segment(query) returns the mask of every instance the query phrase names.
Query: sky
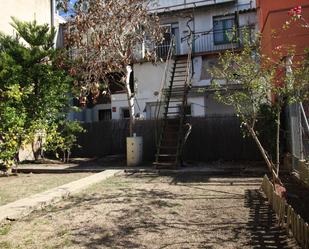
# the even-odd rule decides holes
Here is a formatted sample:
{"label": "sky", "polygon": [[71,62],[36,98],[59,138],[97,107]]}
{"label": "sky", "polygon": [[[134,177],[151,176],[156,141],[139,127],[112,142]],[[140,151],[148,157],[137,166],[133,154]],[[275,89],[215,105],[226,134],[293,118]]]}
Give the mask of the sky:
{"label": "sky", "polygon": [[70,11],[70,6],[72,9],[73,6],[76,1],[77,0],[70,0],[69,5],[69,9],[68,13],[64,13],[63,11],[60,11],[60,15],[65,18],[66,17],[70,16],[72,13],[72,11]]}

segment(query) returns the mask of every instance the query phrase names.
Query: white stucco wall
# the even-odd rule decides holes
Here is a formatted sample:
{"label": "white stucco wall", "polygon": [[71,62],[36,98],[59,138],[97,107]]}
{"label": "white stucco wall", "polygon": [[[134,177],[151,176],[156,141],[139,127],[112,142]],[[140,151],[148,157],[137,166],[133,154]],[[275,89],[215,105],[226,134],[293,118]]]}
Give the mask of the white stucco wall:
{"label": "white stucco wall", "polygon": [[99,105],[95,105],[92,109],[92,121],[94,122],[98,122],[99,120],[99,111],[102,110],[110,110],[111,108],[111,104],[97,104]]}
{"label": "white stucco wall", "polygon": [[[136,83],[135,92],[136,90],[135,112],[136,114],[140,113],[144,117],[146,117],[146,103],[156,102],[158,99],[157,93],[159,92],[164,72],[165,67],[165,63],[158,63],[155,65],[151,63],[147,62],[148,63],[136,64],[134,66],[134,75]],[[118,119],[122,118],[121,115],[121,108],[128,108],[127,98],[126,94],[113,94],[112,97],[111,106],[116,108],[116,112],[112,112],[112,119]]]}
{"label": "white stucco wall", "polygon": [[30,21],[37,20],[37,22],[41,24],[46,23],[51,24],[51,0],[0,0],[0,31],[8,35],[14,34],[14,30],[10,23],[12,22],[11,17],[12,15],[22,21]]}
{"label": "white stucco wall", "polygon": [[216,100],[215,99],[213,95],[209,95],[205,96],[205,109],[204,111],[206,116],[209,115],[218,115],[231,114],[235,113],[233,107],[220,103]]}
{"label": "white stucco wall", "polygon": [[188,104],[191,105],[191,115],[195,117],[201,117],[205,116],[205,99],[202,95],[201,97],[188,97]]}
{"label": "white stucco wall", "polygon": [[122,117],[121,108],[128,108],[127,94],[113,94],[111,97],[111,105],[112,109],[114,108],[116,109],[115,113],[113,110],[112,113],[112,119],[121,119]]}
{"label": "white stucco wall", "polygon": [[[151,116],[145,114],[147,103],[155,103],[158,97],[154,93],[159,91],[164,71],[165,63],[160,63],[156,65],[149,63],[134,64],[134,76],[137,83],[135,109],[135,113],[140,113],[144,118]],[[245,0],[234,1],[235,5],[230,4],[214,5],[207,7],[195,9],[194,14],[194,22],[190,23],[192,29],[198,32],[212,31],[213,26],[213,17],[225,15],[234,14],[237,9],[246,9],[255,6],[255,1]],[[188,102],[191,106],[191,110],[192,116],[201,116],[217,114],[229,114],[233,113],[233,109],[229,106],[218,103],[211,95],[201,94],[195,94],[188,97]],[[165,12],[161,17],[161,24],[178,24],[180,37],[185,37],[188,33],[188,29],[187,24],[191,11],[184,14],[179,14]],[[193,80],[193,86],[206,86],[210,84],[210,79],[204,79],[202,76],[202,70],[205,70],[205,58],[208,59],[206,55],[196,57],[193,59],[195,72]],[[113,94],[111,102],[111,107],[116,108],[116,112],[112,112],[112,118],[117,119],[121,118],[121,108],[128,108],[126,94]],[[256,12],[240,13],[239,20],[239,26],[257,23]],[[167,0],[163,1],[159,0],[159,5],[171,5],[183,3],[183,0],[179,0],[171,1]],[[188,51],[185,40],[180,47],[181,54],[186,54]],[[193,2],[189,0],[185,2]]]}

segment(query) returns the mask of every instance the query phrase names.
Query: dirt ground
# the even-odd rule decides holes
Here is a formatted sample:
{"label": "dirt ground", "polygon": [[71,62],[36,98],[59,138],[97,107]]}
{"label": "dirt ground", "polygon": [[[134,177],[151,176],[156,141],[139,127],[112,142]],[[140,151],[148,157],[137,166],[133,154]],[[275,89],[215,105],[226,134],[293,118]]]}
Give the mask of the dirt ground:
{"label": "dirt ground", "polygon": [[0,248],[44,249],[59,248],[149,248],[153,249],[174,248],[192,249],[190,248],[298,248],[294,241],[286,236],[285,231],[277,226],[277,221],[273,213],[259,190],[262,178],[210,177],[201,174],[197,175],[190,174],[166,175],[132,173],[120,175],[109,179],[88,189],[82,193],[48,208],[42,211],[36,212],[22,220],[14,222],[0,228]]}
{"label": "dirt ground", "polygon": [[79,179],[90,175],[90,173],[74,173],[69,174],[20,174],[17,176],[4,177],[0,177],[0,206],[17,200],[23,198],[28,197],[34,194],[42,192],[47,190]]}

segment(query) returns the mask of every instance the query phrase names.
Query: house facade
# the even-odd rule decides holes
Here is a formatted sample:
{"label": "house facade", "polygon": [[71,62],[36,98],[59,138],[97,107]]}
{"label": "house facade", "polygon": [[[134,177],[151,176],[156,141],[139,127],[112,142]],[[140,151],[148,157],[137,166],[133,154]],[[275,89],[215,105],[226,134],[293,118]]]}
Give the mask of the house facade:
{"label": "house facade", "polygon": [[[290,1],[288,0],[274,1],[258,0],[257,5],[258,17],[260,25],[260,31],[262,35],[262,52],[274,60],[287,59],[283,56],[287,55],[285,50],[282,51],[282,57],[278,58],[273,53],[273,51],[279,48],[286,48],[291,46],[295,46],[295,55],[292,62],[303,59],[306,54],[305,50],[309,48],[309,28],[307,24],[309,20],[309,2],[305,0]],[[299,173],[300,178],[309,184],[309,170],[308,166],[309,154],[309,103],[307,102],[290,105],[290,106],[286,108],[286,129],[288,136],[287,151],[291,154],[293,169]],[[294,22],[290,22],[291,16],[289,15],[290,9],[299,8],[300,5],[302,7],[298,10],[303,18]],[[291,23],[290,28],[286,30],[281,28],[287,21]],[[286,73],[293,73],[292,67],[287,66]],[[272,36],[273,30],[277,31],[276,37]]]}
{"label": "house facade", "polygon": [[[134,84],[134,88],[136,100],[135,107],[135,112],[140,119],[153,119],[155,116],[155,111],[163,78],[164,78],[166,63],[165,59],[172,37],[175,41],[176,47],[175,51],[176,55],[187,55],[189,50],[188,41],[189,34],[193,33],[192,53],[193,70],[192,87],[188,97],[188,101],[187,114],[193,116],[222,115],[234,113],[232,107],[221,104],[216,101],[212,92],[208,91],[211,81],[211,77],[207,69],[216,64],[219,54],[230,48],[239,49],[242,45],[236,42],[231,44],[229,36],[235,28],[236,32],[246,26],[252,34],[258,30],[256,9],[256,5],[255,1],[249,0],[209,0],[205,1],[181,0],[159,0],[156,4],[151,7],[149,11],[158,13],[162,26],[166,27],[167,32],[164,43],[157,46],[157,54],[163,58],[163,60],[154,64],[150,62],[141,61],[133,64]],[[109,102],[98,104],[90,108],[86,108],[80,113],[74,114],[73,118],[88,122],[94,122],[106,119],[121,119],[129,117],[127,98],[125,92],[114,92],[111,96],[110,104]],[[140,51],[140,55],[144,54],[144,51]]]}
{"label": "house facade", "polygon": [[40,24],[48,24],[55,27],[57,32],[55,40],[55,44],[59,47],[63,46],[62,24],[66,21],[60,16],[59,16],[56,10],[56,5],[55,0],[18,0],[10,1],[0,0],[0,7],[1,5],[0,14],[0,32],[1,32],[7,35],[15,35],[15,30],[11,25],[12,21],[11,17],[14,17],[22,21],[32,21],[36,20]]}

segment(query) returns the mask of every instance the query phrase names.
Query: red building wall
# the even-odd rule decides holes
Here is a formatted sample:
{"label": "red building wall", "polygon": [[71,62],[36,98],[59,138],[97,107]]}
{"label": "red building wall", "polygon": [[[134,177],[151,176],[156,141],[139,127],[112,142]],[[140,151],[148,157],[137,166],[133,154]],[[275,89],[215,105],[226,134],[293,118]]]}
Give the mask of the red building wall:
{"label": "red building wall", "polygon": [[[309,28],[301,27],[304,22],[300,20],[291,23],[290,28],[286,30],[283,30],[282,27],[290,18],[288,14],[289,10],[297,6],[302,6],[302,16],[309,24],[309,0],[257,0],[258,15],[259,21],[260,30],[262,34],[262,53],[270,57],[274,57],[272,53],[276,47],[284,45],[284,47],[292,45],[296,45],[296,54],[301,56],[304,52],[304,48],[309,48]],[[273,38],[272,34],[274,29],[275,30],[279,38]]]}

